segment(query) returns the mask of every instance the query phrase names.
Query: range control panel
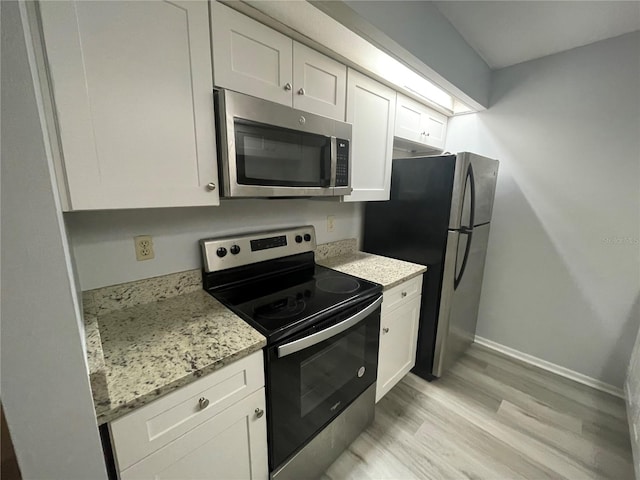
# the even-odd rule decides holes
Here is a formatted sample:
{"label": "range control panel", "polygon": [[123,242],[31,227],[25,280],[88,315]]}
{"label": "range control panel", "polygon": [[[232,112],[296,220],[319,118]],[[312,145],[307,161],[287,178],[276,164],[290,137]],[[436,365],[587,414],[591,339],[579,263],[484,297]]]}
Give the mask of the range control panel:
{"label": "range control panel", "polygon": [[206,272],[210,273],[291,255],[313,251],[316,249],[315,230],[313,226],[305,226],[290,229],[265,232],[200,240],[204,268]]}

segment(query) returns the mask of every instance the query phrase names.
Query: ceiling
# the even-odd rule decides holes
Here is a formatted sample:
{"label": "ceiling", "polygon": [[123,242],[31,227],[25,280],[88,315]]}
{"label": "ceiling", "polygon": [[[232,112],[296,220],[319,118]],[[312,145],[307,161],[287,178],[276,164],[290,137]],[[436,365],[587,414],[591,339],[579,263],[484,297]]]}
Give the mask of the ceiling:
{"label": "ceiling", "polygon": [[640,29],[640,2],[636,1],[451,1],[435,1],[436,6],[468,43],[485,61],[493,69],[497,69],[617,36]]}

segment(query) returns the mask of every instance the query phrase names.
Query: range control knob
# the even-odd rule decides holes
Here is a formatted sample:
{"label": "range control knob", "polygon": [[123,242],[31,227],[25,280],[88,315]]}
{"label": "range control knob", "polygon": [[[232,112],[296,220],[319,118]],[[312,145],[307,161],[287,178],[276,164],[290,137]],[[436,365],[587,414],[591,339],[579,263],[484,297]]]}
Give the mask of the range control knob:
{"label": "range control knob", "polygon": [[307,233],[307,234],[304,235],[304,240],[308,242],[309,241],[311,240],[311,235]]}
{"label": "range control knob", "polygon": [[241,251],[239,250],[241,250],[239,246],[234,244],[234,245],[231,246],[230,249],[231,254],[236,255]]}
{"label": "range control knob", "polygon": [[221,258],[227,255],[227,249],[224,247],[219,247],[216,252],[217,256]]}
{"label": "range control knob", "polygon": [[295,239],[296,243],[301,243],[303,240],[302,236],[300,235],[296,235]]}

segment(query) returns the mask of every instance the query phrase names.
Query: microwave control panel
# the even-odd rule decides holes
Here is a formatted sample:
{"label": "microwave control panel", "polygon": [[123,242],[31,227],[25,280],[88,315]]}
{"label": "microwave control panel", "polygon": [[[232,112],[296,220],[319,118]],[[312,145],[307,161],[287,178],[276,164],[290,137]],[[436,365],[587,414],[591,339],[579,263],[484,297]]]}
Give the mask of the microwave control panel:
{"label": "microwave control panel", "polygon": [[349,141],[337,138],[336,141],[337,149],[336,172],[336,187],[343,186],[349,186]]}

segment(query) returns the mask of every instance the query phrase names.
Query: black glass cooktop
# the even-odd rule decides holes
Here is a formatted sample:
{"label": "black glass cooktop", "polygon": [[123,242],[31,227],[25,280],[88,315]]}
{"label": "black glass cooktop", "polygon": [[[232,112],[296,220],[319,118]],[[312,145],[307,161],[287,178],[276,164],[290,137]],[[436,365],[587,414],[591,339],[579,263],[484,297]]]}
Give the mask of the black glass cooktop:
{"label": "black glass cooktop", "polygon": [[349,307],[381,292],[382,286],[330,269],[316,265],[312,275],[310,272],[295,272],[275,278],[268,278],[242,283],[211,294],[244,319],[269,339],[273,340],[313,324],[344,308]]}

